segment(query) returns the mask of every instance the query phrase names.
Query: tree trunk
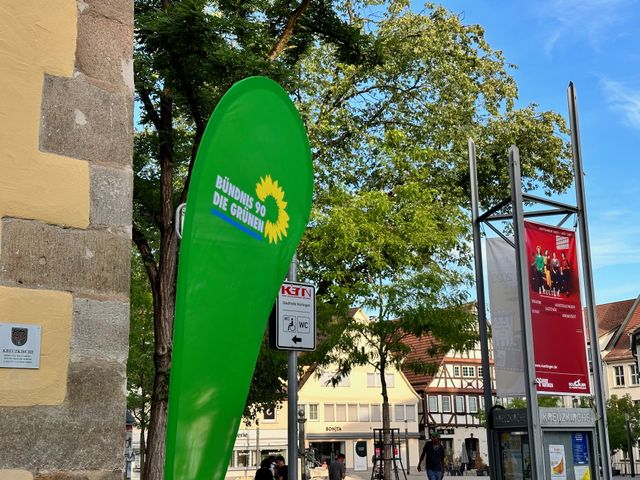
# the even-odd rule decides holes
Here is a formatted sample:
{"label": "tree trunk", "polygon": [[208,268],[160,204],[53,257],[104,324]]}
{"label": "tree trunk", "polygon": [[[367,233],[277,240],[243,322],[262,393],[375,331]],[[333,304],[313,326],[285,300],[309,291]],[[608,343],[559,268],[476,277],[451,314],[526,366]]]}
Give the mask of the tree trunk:
{"label": "tree trunk", "polygon": [[384,442],[383,450],[384,452],[383,456],[384,480],[391,480],[391,471],[393,459],[393,448],[390,429],[390,410],[385,372],[386,368],[386,363],[382,354],[380,357],[380,373],[382,396],[383,397],[382,410],[383,444]]}
{"label": "tree trunk", "polygon": [[160,258],[156,283],[152,288],[154,300],[154,318],[155,346],[154,359],[155,373],[151,404],[150,423],[148,433],[148,456],[145,468],[145,480],[164,480],[164,467],[166,455],[165,446],[169,390],[169,379],[171,363],[173,327],[175,303],[178,251],[178,242],[174,227],[173,185],[174,173],[172,139],[172,103],[165,89],[160,102],[160,116],[163,128],[159,131],[160,147],[160,165],[161,169],[160,184],[161,215],[160,222]]}
{"label": "tree trunk", "polygon": [[139,444],[140,454],[140,480],[145,480],[144,472],[145,468],[146,456],[145,428],[143,424],[141,427]]}

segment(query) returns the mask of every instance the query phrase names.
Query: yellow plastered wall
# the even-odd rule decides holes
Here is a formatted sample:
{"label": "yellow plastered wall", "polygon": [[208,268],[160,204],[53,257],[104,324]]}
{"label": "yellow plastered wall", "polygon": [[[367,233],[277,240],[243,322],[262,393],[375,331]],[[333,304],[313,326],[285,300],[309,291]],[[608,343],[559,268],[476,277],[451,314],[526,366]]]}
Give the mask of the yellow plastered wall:
{"label": "yellow plastered wall", "polygon": [[50,223],[85,228],[89,222],[89,169],[86,161],[39,152],[40,114],[44,75],[72,76],[76,46],[76,0],[37,0],[26,2],[22,0],[3,0],[0,4],[0,100],[0,200],[0,217],[7,216],[41,220]]}
{"label": "yellow plastered wall", "polygon": [[[40,119],[44,74],[69,77],[73,75],[77,30],[77,0],[1,0],[0,6],[0,124],[0,217],[18,217],[85,229],[89,223],[89,162],[39,151]],[[41,368],[37,370],[0,368],[0,406],[20,406],[62,403],[65,397],[72,322],[72,296],[68,293],[19,289],[3,287],[0,291],[0,321],[8,323],[35,323],[42,326]],[[0,479],[24,477],[8,476],[0,471]]]}
{"label": "yellow plastered wall", "polygon": [[72,294],[65,292],[60,292],[0,287],[0,310],[3,322],[29,324],[37,324],[41,326],[41,352],[39,369],[0,368],[0,406],[50,405],[63,403],[66,394],[67,370],[69,359],[73,303]]}
{"label": "yellow plastered wall", "polygon": [[33,476],[30,471],[18,470],[0,470],[0,480],[33,480]]}

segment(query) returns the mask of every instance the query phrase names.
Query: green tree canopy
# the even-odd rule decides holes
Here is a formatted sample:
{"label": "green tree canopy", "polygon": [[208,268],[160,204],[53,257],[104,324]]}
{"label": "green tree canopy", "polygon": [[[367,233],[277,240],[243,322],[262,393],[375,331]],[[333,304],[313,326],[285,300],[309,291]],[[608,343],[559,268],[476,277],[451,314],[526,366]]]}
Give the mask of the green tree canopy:
{"label": "green tree canopy", "polygon": [[[501,53],[487,45],[481,26],[463,24],[460,18],[439,7],[429,7],[422,13],[411,12],[406,1],[256,0],[136,0],[135,80],[141,127],[136,139],[133,237],[147,274],[153,299],[154,349],[154,377],[146,480],[162,479],[164,437],[171,352],[178,242],[174,230],[174,208],[186,198],[192,165],[206,122],[222,94],[236,81],[251,75],[266,75],[281,83],[292,95],[306,121],[315,158],[316,177],[315,208],[299,253],[302,264],[300,278],[317,283],[324,324],[331,328],[319,353],[328,353],[335,344],[346,353],[352,335],[368,335],[372,351],[379,351],[378,368],[383,374],[386,362],[399,362],[406,350],[402,335],[430,333],[440,339],[442,348],[464,346],[474,331],[464,292],[469,278],[467,137],[473,137],[477,144],[481,195],[489,204],[507,193],[507,147],[514,142],[520,148],[525,186],[555,192],[564,190],[572,180],[566,145],[558,135],[566,131],[562,117],[532,105],[516,109],[517,88]],[[365,329],[335,315],[357,304],[378,318]],[[369,360],[355,354],[343,366]],[[337,321],[347,334],[335,335]]]}
{"label": "green tree canopy", "polygon": [[631,431],[632,447],[637,444],[637,440],[640,436],[640,406],[634,403],[629,394],[619,397],[613,394],[606,404],[606,410],[608,429],[608,433],[611,455],[620,450],[624,452],[625,458],[628,452],[627,431],[627,421]]}

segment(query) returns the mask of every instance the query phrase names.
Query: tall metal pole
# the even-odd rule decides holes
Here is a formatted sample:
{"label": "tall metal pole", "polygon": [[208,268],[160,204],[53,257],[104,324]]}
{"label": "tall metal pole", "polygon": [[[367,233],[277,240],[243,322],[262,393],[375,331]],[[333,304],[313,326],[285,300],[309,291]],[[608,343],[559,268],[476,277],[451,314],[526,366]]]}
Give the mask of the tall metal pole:
{"label": "tall metal pole", "polygon": [[[287,385],[288,397],[288,456],[287,460],[288,464],[288,478],[291,480],[298,480],[298,455],[297,434],[298,388],[297,365],[297,351],[290,351],[288,357],[288,381]],[[287,277],[289,281],[297,282],[297,274],[298,260],[294,254]]]}
{"label": "tall metal pole", "polygon": [[[487,329],[486,308],[486,302],[484,292],[484,275],[482,261],[481,234],[479,220],[479,200],[477,178],[477,169],[475,149],[475,144],[472,139],[468,139],[468,150],[471,192],[471,200],[474,258],[476,283],[477,311],[480,338],[481,358],[483,371],[484,411],[490,413],[492,406],[492,388]],[[497,478],[496,471],[498,459],[495,451],[493,439],[493,431],[488,427],[486,430],[489,459],[490,478]]]}
{"label": "tall metal pole", "polygon": [[605,406],[601,355],[598,339],[598,335],[595,312],[595,303],[593,281],[590,254],[590,244],[587,219],[587,211],[580,139],[577,106],[577,98],[574,84],[570,81],[567,92],[570,121],[572,150],[574,163],[574,169],[579,231],[581,242],[581,255],[585,295],[585,306],[590,337],[591,356],[592,360],[596,411],[598,443],[600,447],[600,458],[603,476],[604,480],[610,480],[611,476],[610,452]]}
{"label": "tall metal pole", "polygon": [[406,457],[407,475],[410,475],[410,457],[409,446],[408,425],[408,421],[404,419],[405,425],[405,447]]}
{"label": "tall metal pole", "polygon": [[545,474],[542,435],[537,397],[534,355],[528,277],[528,266],[524,233],[524,221],[521,186],[521,174],[519,152],[517,146],[511,146],[509,150],[509,162],[513,216],[513,222],[516,252],[517,280],[521,326],[523,341],[524,376],[527,401],[527,414],[532,474],[532,480],[544,480]]}

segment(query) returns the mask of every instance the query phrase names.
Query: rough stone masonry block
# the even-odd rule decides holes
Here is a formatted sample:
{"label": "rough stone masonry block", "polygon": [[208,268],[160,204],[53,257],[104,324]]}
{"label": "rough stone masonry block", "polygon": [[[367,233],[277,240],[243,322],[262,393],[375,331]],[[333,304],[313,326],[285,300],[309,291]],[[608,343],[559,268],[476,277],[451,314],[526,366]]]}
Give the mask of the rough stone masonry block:
{"label": "rough stone masonry block", "polygon": [[[97,1],[79,3],[78,30],[76,57],[76,68],[88,76],[118,86],[125,86],[129,90],[132,68],[133,18],[127,18],[131,7],[117,13],[105,5],[99,6]],[[83,10],[82,5],[87,5]]]}
{"label": "rough stone masonry block", "polygon": [[90,166],[90,225],[110,225],[131,227],[132,222],[133,171],[129,169],[116,169],[94,165]]}
{"label": "rough stone masonry block", "polygon": [[78,75],[72,78],[45,76],[41,112],[40,149],[65,156],[104,163],[111,163],[122,166],[130,166],[132,157],[132,96],[128,93],[108,92],[88,83],[83,75]]}
{"label": "rough stone masonry block", "polygon": [[111,360],[122,363],[126,363],[128,351],[127,347],[129,330],[129,304],[115,301],[101,301],[84,298],[75,298],[73,308],[73,332],[71,350],[71,360],[74,361],[86,358]]}
{"label": "rough stone masonry block", "polygon": [[120,23],[133,26],[134,16],[134,10],[133,1],[129,0],[77,0],[79,14],[90,14],[99,15],[116,21]]}
{"label": "rough stone masonry block", "polygon": [[95,294],[127,298],[129,293],[130,241],[127,235],[115,233],[108,229],[94,230],[82,230],[66,229],[34,221],[4,218],[2,222],[0,253],[0,280],[22,284],[26,286],[68,291],[88,295]]}
{"label": "rough stone masonry block", "polygon": [[124,391],[126,382],[125,365],[111,362],[85,361],[70,364],[68,397],[61,407],[14,407],[0,408],[0,423],[2,430],[0,437],[0,469],[18,468],[23,470],[56,472],[65,471],[95,471],[112,472],[122,468],[123,460],[125,411],[126,407]]}

